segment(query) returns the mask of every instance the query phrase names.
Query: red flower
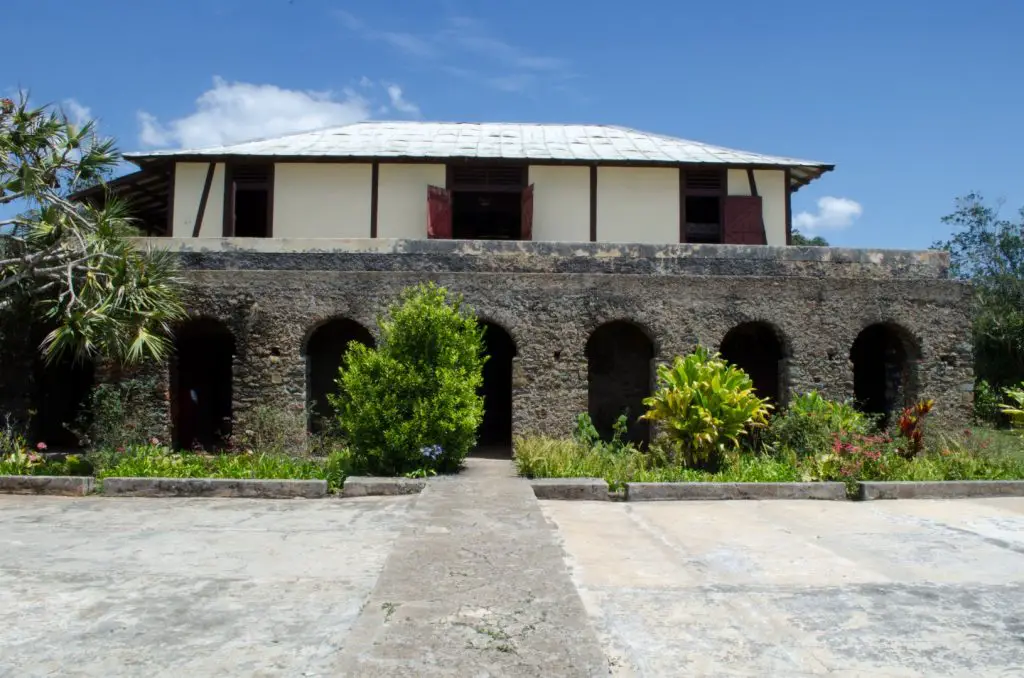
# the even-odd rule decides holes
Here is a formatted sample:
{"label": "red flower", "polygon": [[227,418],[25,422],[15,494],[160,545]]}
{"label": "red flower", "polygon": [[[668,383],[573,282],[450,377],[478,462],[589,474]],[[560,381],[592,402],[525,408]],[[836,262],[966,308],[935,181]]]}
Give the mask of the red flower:
{"label": "red flower", "polygon": [[37,450],[42,451],[46,450],[47,449],[47,445],[43,442],[39,442],[36,446]]}

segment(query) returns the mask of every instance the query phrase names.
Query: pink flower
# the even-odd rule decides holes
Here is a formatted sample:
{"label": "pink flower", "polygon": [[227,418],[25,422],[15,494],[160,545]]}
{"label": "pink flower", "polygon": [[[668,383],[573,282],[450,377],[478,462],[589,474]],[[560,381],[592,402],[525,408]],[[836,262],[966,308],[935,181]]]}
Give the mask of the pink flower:
{"label": "pink flower", "polygon": [[150,445],[154,446],[158,446],[160,443],[159,439],[155,437],[152,437],[149,441]]}
{"label": "pink flower", "polygon": [[43,442],[39,442],[36,446],[37,450],[42,451],[46,450],[47,449],[47,445]]}

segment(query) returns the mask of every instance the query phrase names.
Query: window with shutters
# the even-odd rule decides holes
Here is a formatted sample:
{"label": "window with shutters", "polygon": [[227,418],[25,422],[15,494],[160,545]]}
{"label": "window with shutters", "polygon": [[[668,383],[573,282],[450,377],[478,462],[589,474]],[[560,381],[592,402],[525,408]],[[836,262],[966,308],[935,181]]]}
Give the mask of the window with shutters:
{"label": "window with shutters", "polygon": [[518,164],[471,164],[449,165],[447,190],[450,202],[451,224],[451,236],[457,239],[512,240],[530,239],[532,235],[532,187],[527,187],[527,166]]}
{"label": "window with shutters", "polygon": [[226,171],[225,222],[224,237],[266,238],[272,235],[273,164],[229,164]]}
{"label": "window with shutters", "polygon": [[722,221],[723,211],[722,201],[725,193],[726,177],[722,170],[686,170],[682,172],[681,190],[682,194],[683,238],[688,243],[723,243]]}

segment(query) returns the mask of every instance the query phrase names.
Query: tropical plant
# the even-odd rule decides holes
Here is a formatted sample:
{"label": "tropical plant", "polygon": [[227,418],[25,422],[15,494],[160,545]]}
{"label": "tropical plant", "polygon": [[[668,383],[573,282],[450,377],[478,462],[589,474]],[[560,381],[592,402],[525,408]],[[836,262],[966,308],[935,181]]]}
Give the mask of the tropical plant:
{"label": "tropical plant", "polygon": [[1010,418],[1011,426],[1016,429],[1024,429],[1024,381],[1017,388],[1005,388],[1004,392],[1011,402],[1000,405],[1000,410]]}
{"label": "tropical plant", "polygon": [[83,445],[93,448],[115,448],[146,444],[149,440],[163,436],[166,428],[166,422],[160,409],[154,406],[154,402],[161,402],[158,397],[161,386],[156,377],[150,374],[133,374],[131,378],[97,384],[91,391],[78,423],[80,432],[76,431]]}
{"label": "tropical plant", "polygon": [[1001,404],[998,389],[994,388],[985,379],[980,379],[975,383],[972,407],[975,422],[998,425],[1003,422],[1003,416],[1000,409]]}
{"label": "tropical plant", "polygon": [[0,204],[23,210],[20,214],[0,220],[0,313],[48,328],[41,349],[50,362],[66,354],[81,358],[104,357],[129,365],[149,357],[164,358],[170,350],[170,325],[185,316],[180,299],[180,282],[173,254],[162,251],[140,251],[127,237],[136,234],[128,205],[110,196],[100,205],[74,199],[74,192],[103,181],[116,167],[120,158],[112,141],[98,138],[93,121],[79,124],[55,107],[32,108],[24,95],[17,101],[0,99]]}
{"label": "tropical plant", "polygon": [[924,449],[925,444],[924,440],[925,424],[927,418],[934,406],[934,400],[928,399],[920,401],[914,405],[904,409],[898,421],[898,430],[905,443],[901,449],[905,456],[912,457],[920,455]]}
{"label": "tropical plant", "polygon": [[572,436],[573,440],[588,449],[595,449],[612,453],[620,453],[630,450],[637,449],[632,444],[624,440],[629,428],[629,419],[627,414],[620,415],[613,424],[612,429],[613,434],[611,440],[607,441],[602,440],[600,434],[588,413],[581,413],[577,415],[575,427]]}
{"label": "tropical plant", "polygon": [[786,410],[777,414],[772,418],[764,438],[768,446],[777,453],[791,453],[799,457],[823,453],[832,447],[835,436],[847,433],[858,434],[867,434],[871,428],[871,421],[849,402],[842,402],[826,399],[814,390],[794,397]]}
{"label": "tropical plant", "polygon": [[[474,444],[483,413],[483,399],[476,393],[482,382],[483,353],[482,330],[474,314],[455,296],[431,282],[407,289],[380,321],[380,341],[376,349],[352,342],[338,374],[339,393],[328,396],[337,413],[338,428],[351,448],[356,462],[375,474],[398,475],[422,469],[445,472],[457,470]],[[422,450],[440,446],[440,454],[423,455]]]}
{"label": "tropical plant", "polygon": [[684,357],[677,357],[672,364],[658,366],[656,392],[643,402],[650,409],[640,418],[661,424],[665,436],[678,446],[681,460],[685,465],[706,468],[718,468],[730,452],[739,450],[741,438],[754,428],[766,426],[771,404],[755,395],[752,380],[744,371],[703,347]]}

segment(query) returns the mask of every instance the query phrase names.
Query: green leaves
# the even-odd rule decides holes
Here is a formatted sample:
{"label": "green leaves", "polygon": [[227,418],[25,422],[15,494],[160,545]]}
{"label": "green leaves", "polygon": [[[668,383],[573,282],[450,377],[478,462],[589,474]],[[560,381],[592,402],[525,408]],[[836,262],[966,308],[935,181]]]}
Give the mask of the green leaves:
{"label": "green leaves", "polygon": [[101,181],[112,173],[120,159],[112,141],[97,137],[93,123],[75,124],[53,107],[31,108],[24,96],[19,103],[5,100],[0,108],[0,204],[17,202],[26,206],[23,214],[0,222],[0,313],[30,313],[28,324],[41,323],[49,329],[41,348],[48,362],[69,354],[79,358],[105,357],[123,364],[136,364],[147,358],[163,359],[170,351],[170,325],[186,315],[180,299],[182,284],[173,255],[165,252],[139,250],[126,239],[137,234],[129,206],[109,196],[101,206],[70,200],[71,193]]}
{"label": "green leaves", "polygon": [[671,365],[661,365],[657,370],[657,391],[643,402],[650,410],[640,418],[662,424],[665,433],[679,448],[687,466],[719,467],[728,453],[739,448],[742,438],[753,428],[766,426],[771,406],[755,395],[752,381],[742,370],[726,362],[717,354],[713,354],[699,346],[694,352],[684,357],[677,357]]}
{"label": "green leaves", "polygon": [[[409,288],[380,322],[381,336],[376,350],[352,343],[338,377],[339,393],[328,397],[338,414],[338,426],[351,446],[355,460],[373,474],[399,475],[420,469],[446,471],[456,470],[475,443],[475,435],[483,415],[483,403],[476,390],[482,384],[483,332],[474,315],[444,289],[431,283]],[[437,445],[442,447],[441,456],[425,458],[422,449]]]}

